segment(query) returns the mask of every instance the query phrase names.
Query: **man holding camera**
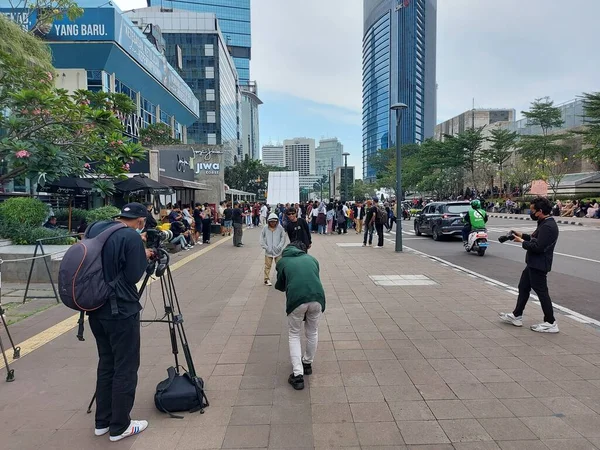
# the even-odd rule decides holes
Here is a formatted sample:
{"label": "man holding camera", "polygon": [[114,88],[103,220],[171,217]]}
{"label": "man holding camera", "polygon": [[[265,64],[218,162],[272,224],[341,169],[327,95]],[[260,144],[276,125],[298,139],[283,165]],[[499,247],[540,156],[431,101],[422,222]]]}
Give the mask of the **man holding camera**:
{"label": "man holding camera", "polygon": [[522,315],[530,295],[530,290],[534,290],[538,296],[544,315],[544,322],[531,326],[532,331],[547,333],[558,333],[559,331],[553,312],[553,308],[547,285],[547,275],[551,269],[553,258],[553,254],[559,235],[558,226],[551,215],[552,205],[547,198],[537,197],[531,201],[530,210],[530,218],[537,221],[537,228],[531,235],[514,231],[510,231],[514,236],[514,242],[521,243],[526,252],[526,267],[523,272],[518,286],[519,292],[516,307],[512,313],[500,313],[500,319],[515,326],[522,326]]}
{"label": "man holding camera", "polygon": [[137,382],[137,373],[140,362],[140,312],[142,307],[139,301],[139,295],[136,285],[145,272],[153,251],[145,248],[141,233],[145,226],[147,214],[146,207],[139,203],[130,203],[125,205],[114,221],[100,221],[93,224],[86,230],[86,237],[93,238],[112,226],[123,223],[126,227],[116,231],[108,238],[102,249],[102,265],[105,281],[114,282],[114,288],[118,310],[118,315],[112,315],[111,302],[107,301],[102,307],[89,313],[89,323],[97,344],[99,359],[97,374],[96,395],[95,436],[101,436],[110,432],[110,440],[114,442],[139,433],[147,428],[148,422],[144,420],[131,420],[130,413],[133,407]]}

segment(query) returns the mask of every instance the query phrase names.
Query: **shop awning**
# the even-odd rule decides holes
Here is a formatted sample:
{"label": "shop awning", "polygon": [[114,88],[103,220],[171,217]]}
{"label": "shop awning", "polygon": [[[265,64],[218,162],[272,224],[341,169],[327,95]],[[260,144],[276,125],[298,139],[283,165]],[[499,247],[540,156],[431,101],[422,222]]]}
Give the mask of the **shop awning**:
{"label": "shop awning", "polygon": [[225,191],[225,194],[229,195],[248,196],[256,196],[256,194],[255,193],[251,193],[235,189],[229,189]]}
{"label": "shop awning", "polygon": [[210,188],[207,184],[191,181],[178,179],[161,175],[159,178],[160,182],[171,187],[175,189],[184,189],[182,188],[197,190],[210,190]]}

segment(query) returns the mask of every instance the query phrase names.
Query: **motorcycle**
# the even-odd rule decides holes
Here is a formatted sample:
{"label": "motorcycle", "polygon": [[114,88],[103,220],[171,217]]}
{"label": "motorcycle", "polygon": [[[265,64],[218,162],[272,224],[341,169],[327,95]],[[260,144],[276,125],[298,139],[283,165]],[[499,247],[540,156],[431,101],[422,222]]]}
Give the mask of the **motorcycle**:
{"label": "motorcycle", "polygon": [[466,252],[476,252],[480,256],[484,256],[485,253],[489,245],[488,240],[488,235],[486,230],[474,230],[470,232],[467,242],[464,244]]}
{"label": "motorcycle", "polygon": [[411,216],[410,210],[406,208],[403,208],[402,211],[402,216],[403,220],[410,220]]}

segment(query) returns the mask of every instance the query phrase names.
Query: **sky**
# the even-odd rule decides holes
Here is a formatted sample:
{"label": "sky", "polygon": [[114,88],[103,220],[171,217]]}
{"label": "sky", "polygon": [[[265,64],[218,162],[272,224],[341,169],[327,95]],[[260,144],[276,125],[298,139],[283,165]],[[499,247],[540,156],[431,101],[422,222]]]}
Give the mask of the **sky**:
{"label": "sky", "polygon": [[[473,98],[477,108],[515,108],[518,116],[535,98],[549,96],[558,104],[572,99],[584,92],[600,91],[600,53],[598,49],[597,21],[600,16],[600,0],[438,0],[437,31],[437,121],[441,122],[472,108]],[[355,165],[360,178],[362,169],[362,125],[361,110],[363,10],[363,0],[252,0],[252,45],[251,78],[258,82],[259,96],[264,103],[260,108],[260,140],[262,145],[296,137],[311,137],[317,141],[324,137],[338,137],[350,154],[349,165]],[[125,9],[140,6],[140,0],[118,0],[118,5]]]}

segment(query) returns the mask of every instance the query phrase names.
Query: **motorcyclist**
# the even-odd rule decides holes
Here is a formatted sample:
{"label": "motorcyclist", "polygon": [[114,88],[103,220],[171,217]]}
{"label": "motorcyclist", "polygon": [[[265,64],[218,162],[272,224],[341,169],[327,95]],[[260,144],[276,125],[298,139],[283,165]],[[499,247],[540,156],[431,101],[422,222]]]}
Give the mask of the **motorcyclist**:
{"label": "motorcyclist", "polygon": [[477,199],[473,199],[470,204],[471,207],[467,213],[463,216],[463,220],[465,224],[462,231],[462,237],[465,247],[468,243],[468,237],[470,233],[473,229],[476,230],[485,229],[485,225],[488,221],[488,217],[486,212],[481,206],[481,202]]}

